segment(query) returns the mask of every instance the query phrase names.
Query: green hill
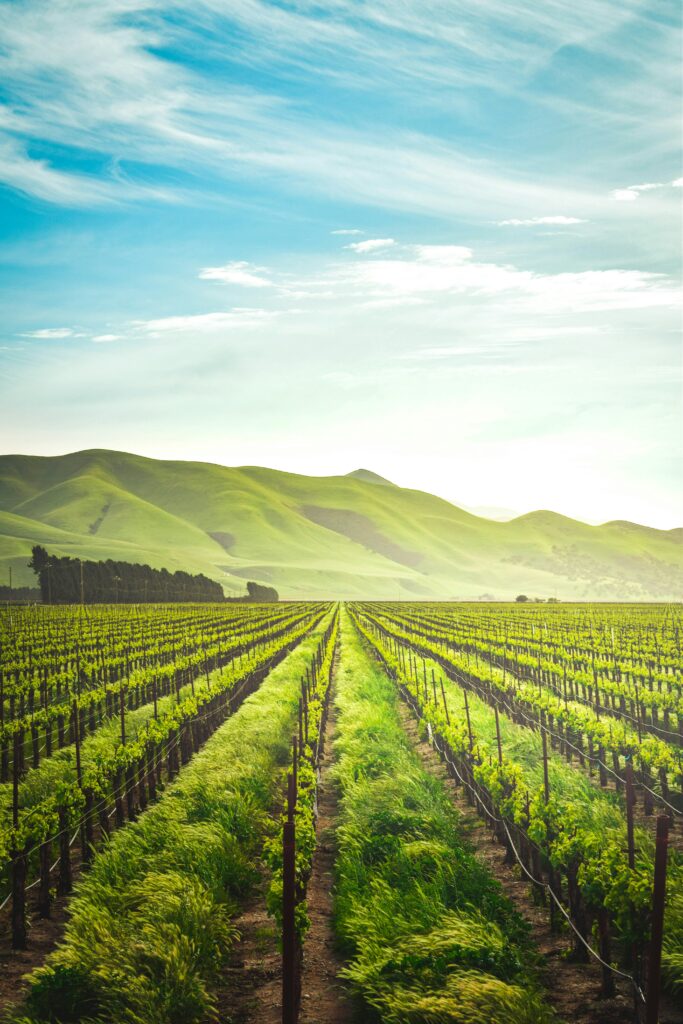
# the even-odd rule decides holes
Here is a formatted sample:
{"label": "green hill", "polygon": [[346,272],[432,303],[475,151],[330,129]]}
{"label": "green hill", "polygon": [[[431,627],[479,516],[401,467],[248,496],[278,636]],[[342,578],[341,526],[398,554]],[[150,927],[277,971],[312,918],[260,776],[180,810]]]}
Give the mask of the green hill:
{"label": "green hill", "polygon": [[13,455],[0,457],[0,578],[4,582],[11,564],[16,586],[34,583],[26,564],[32,544],[41,543],[56,553],[98,559],[113,558],[205,573],[222,583],[227,593],[242,593],[247,578],[276,586],[282,597],[395,598],[472,598],[485,595],[508,600],[518,593],[567,599],[680,600],[683,595],[683,530],[661,531],[621,521],[593,527],[545,510],[502,522],[481,518],[424,492],[398,487],[364,468],[345,476],[309,477],[256,467],[229,468],[205,463],[154,460],[124,453],[94,450],[50,458]]}

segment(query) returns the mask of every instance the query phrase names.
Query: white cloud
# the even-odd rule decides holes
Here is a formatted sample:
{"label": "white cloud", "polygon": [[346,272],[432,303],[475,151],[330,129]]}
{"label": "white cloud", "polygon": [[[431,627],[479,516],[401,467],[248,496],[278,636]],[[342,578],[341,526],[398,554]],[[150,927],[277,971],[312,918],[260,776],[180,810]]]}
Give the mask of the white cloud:
{"label": "white cloud", "polygon": [[46,328],[24,333],[20,336],[24,337],[45,340],[55,339],[56,340],[63,339],[75,336],[75,332],[69,328]]}
{"label": "white cloud", "polygon": [[245,308],[237,307],[228,311],[189,315],[181,315],[134,322],[133,326],[147,334],[154,336],[167,333],[189,332],[203,334],[229,329],[258,327],[266,325],[280,313],[257,308]]}
{"label": "white cloud", "polygon": [[365,232],[359,229],[338,229],[331,231],[331,234],[337,236],[356,236],[361,235]]}
{"label": "white cloud", "polygon": [[682,179],[677,179],[670,182],[645,183],[629,186],[626,188],[612,190],[609,195],[613,200],[620,201],[632,202],[639,198],[641,193],[657,190],[669,187],[681,187]]}
{"label": "white cloud", "polygon": [[244,261],[233,261],[223,266],[202,268],[198,275],[200,279],[220,281],[224,283],[233,284],[245,287],[255,288],[272,287],[274,283],[260,275],[264,268],[256,267]]}
{"label": "white cloud", "polygon": [[[183,57],[202,48],[210,69],[224,58],[277,72],[332,78],[335,84],[386,96],[398,110],[421,89],[452,99],[454,83],[481,86],[557,105],[582,128],[587,120],[628,126],[630,149],[639,143],[631,137],[640,125],[648,140],[664,146],[671,133],[661,127],[678,62],[674,33],[655,29],[640,0],[585,0],[564,12],[558,3],[514,2],[515,39],[509,33],[510,6],[499,0],[483,0],[466,8],[435,0],[430,18],[419,0],[390,5],[386,0],[338,0],[325,12],[312,3],[281,6],[262,0],[180,0],[169,6],[157,0],[27,0],[6,5],[0,67],[8,102],[1,114],[0,180],[44,200],[60,204],[91,205],[147,198],[172,201],[183,197],[177,186],[151,186],[154,167],[192,175],[206,196],[207,179],[214,178],[219,194],[224,181],[257,180],[352,202],[421,212],[502,218],[512,208],[524,219],[539,208],[573,208],[581,218],[597,213],[602,196],[588,185],[572,185],[567,173],[543,175],[537,165],[499,166],[486,150],[452,144],[452,137],[412,131],[398,120],[378,136],[372,119],[355,118],[353,131],[321,105],[302,103],[275,92],[216,75]],[[556,56],[574,44],[608,57],[617,52],[630,67],[628,95],[621,80],[600,82],[613,87],[613,100],[582,108],[573,97],[540,94],[529,86],[541,68],[551,68]],[[100,177],[62,169],[35,153],[33,142],[93,153]],[[616,50],[617,26],[629,23],[637,42],[625,54]],[[641,21],[648,31],[636,34]]]}
{"label": "white cloud", "polygon": [[451,245],[429,245],[419,244],[408,248],[408,250],[414,252],[420,260],[437,265],[449,265],[460,264],[472,259],[473,251],[470,247]]}
{"label": "white cloud", "polygon": [[558,215],[556,216],[546,216],[523,219],[512,219],[502,220],[495,222],[500,226],[524,226],[547,225],[570,225],[586,223],[586,219]]}
{"label": "white cloud", "polygon": [[418,296],[422,298],[444,296],[497,297],[497,301],[515,309],[537,313],[576,312],[616,309],[640,309],[656,307],[678,307],[681,303],[681,294],[675,283],[662,274],[616,269],[545,274],[520,269],[515,266],[476,261],[470,248],[456,246],[416,246],[403,247],[401,257],[356,262],[350,267],[340,267],[337,271],[339,285],[348,287],[359,298],[365,291],[365,299],[392,296]]}
{"label": "white cloud", "polygon": [[360,254],[375,252],[396,245],[395,240],[391,238],[386,238],[382,239],[370,239],[355,243],[350,243],[346,248]]}
{"label": "white cloud", "polygon": [[[385,252],[369,260],[361,257],[327,265],[315,274],[297,281],[293,273],[287,279],[292,286],[276,288],[280,308],[236,307],[223,311],[165,316],[129,323],[97,336],[94,341],[113,341],[124,335],[144,337],[172,334],[204,334],[265,327],[278,317],[297,317],[304,333],[321,318],[335,321],[340,311],[365,318],[385,316],[385,324],[405,310],[405,319],[427,336],[490,307],[495,310],[503,332],[511,342],[548,341],[553,338],[609,333],[609,324],[582,323],[581,314],[603,311],[679,308],[682,298],[675,282],[664,274],[624,269],[608,269],[545,273],[476,258],[472,248],[459,245],[394,244]],[[437,359],[457,352],[427,344],[424,358]],[[62,337],[74,333],[66,328],[33,333],[39,337]],[[558,325],[551,321],[555,316],[569,317]]]}

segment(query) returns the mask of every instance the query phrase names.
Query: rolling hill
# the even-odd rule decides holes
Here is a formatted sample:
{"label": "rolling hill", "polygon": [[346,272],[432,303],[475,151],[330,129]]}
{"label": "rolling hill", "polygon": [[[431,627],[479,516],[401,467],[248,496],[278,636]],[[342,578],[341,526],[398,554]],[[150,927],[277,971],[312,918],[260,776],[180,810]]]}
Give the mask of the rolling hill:
{"label": "rolling hill", "polygon": [[243,593],[247,578],[276,586],[282,597],[393,598],[431,599],[491,597],[510,600],[518,593],[566,599],[680,600],[683,595],[683,530],[662,531],[620,521],[593,527],[549,511],[537,511],[503,523],[476,516],[427,493],[398,486],[365,469],[344,476],[310,477],[257,467],[228,468],[206,463],[154,460],[120,452],[92,450],[56,457],[0,456],[0,571],[4,582],[11,564],[16,585],[30,585],[35,579],[26,565],[32,544],[40,543],[56,553],[95,559],[113,558],[205,573],[222,583],[227,594]]}

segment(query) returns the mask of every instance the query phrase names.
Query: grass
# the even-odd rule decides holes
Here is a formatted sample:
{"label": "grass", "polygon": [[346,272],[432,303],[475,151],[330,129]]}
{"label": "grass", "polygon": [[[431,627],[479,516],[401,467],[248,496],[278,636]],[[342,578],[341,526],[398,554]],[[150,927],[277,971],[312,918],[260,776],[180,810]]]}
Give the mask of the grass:
{"label": "grass", "polygon": [[341,789],[341,812],[337,835],[339,854],[336,868],[335,927],[349,962],[343,973],[384,1024],[538,1024],[553,1019],[536,987],[526,927],[485,868],[479,864],[463,840],[457,815],[441,783],[422,767],[401,726],[395,686],[365,652],[347,614],[343,612],[341,661],[337,678],[337,727],[335,775]]}
{"label": "grass", "polygon": [[121,1024],[188,1024],[215,1019],[213,988],[217,975],[237,937],[232,922],[236,907],[254,885],[259,851],[272,826],[268,813],[282,786],[282,770],[288,764],[290,738],[296,719],[300,682],[328,618],[270,673],[257,692],[221,727],[140,820],[117,833],[80,882],[70,904],[70,917],[63,942],[43,966],[32,973],[26,1004],[10,1018],[15,1024],[110,1022]]}
{"label": "grass", "polygon": [[[17,586],[34,581],[26,565],[32,542],[47,544],[57,553],[92,558],[114,558],[203,572],[221,581],[229,592],[242,592],[246,577],[273,583],[286,597],[394,598],[400,585],[403,597],[423,598],[490,593],[511,598],[519,591],[570,598],[595,597],[672,598],[683,592],[683,557],[676,533],[617,523],[595,528],[548,512],[531,513],[509,523],[498,523],[469,514],[430,494],[374,482],[367,474],[317,478],[252,467],[234,469],[204,463],[164,462],[122,453],[95,450],[54,458],[0,456],[0,564],[12,565]],[[95,534],[90,530],[107,509]],[[233,538],[227,544],[211,534]]]}
{"label": "grass", "polygon": [[[560,754],[548,747],[548,766],[551,800],[563,823],[564,857],[570,856],[576,837],[585,839],[587,853],[578,873],[579,883],[595,887],[613,915],[618,937],[626,949],[631,942],[642,940],[643,930],[649,927],[653,875],[654,843],[651,834],[639,827],[635,827],[636,869],[632,872],[626,868],[626,825],[623,799],[614,792],[603,790],[573,763],[569,765]],[[500,713],[499,720],[504,763],[516,766],[533,802],[544,786],[542,739],[538,733],[519,725]],[[664,983],[671,991],[680,991],[683,986],[683,959],[680,954],[679,940],[683,930],[683,901],[680,897],[683,880],[683,866],[680,856],[672,849],[667,868],[669,897],[666,912],[662,964]],[[471,691],[467,697],[474,740],[485,759],[496,765],[498,754],[494,709]],[[427,677],[443,678],[452,723],[464,730],[465,715],[463,691],[457,683],[444,675],[438,663],[424,658]],[[423,671],[420,657],[419,672]]]}

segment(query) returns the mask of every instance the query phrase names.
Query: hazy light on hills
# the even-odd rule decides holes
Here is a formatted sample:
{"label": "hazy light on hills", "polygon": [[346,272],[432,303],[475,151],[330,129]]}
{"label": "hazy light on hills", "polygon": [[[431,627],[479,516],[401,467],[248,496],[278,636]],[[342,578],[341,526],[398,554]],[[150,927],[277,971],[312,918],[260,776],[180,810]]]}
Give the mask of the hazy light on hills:
{"label": "hazy light on hills", "polygon": [[242,592],[247,578],[274,585],[283,597],[474,598],[485,593],[505,600],[519,592],[570,599],[679,599],[683,591],[683,548],[680,531],[661,531],[622,521],[595,528],[550,511],[531,512],[505,523],[482,518],[425,492],[397,486],[365,469],[342,476],[312,477],[258,467],[229,468],[207,463],[155,460],[124,453],[96,449],[53,458],[0,456],[0,564],[13,568],[16,584],[32,582],[26,564],[32,544],[39,543],[55,552],[90,558],[110,558],[203,572],[220,581],[228,592]]}

